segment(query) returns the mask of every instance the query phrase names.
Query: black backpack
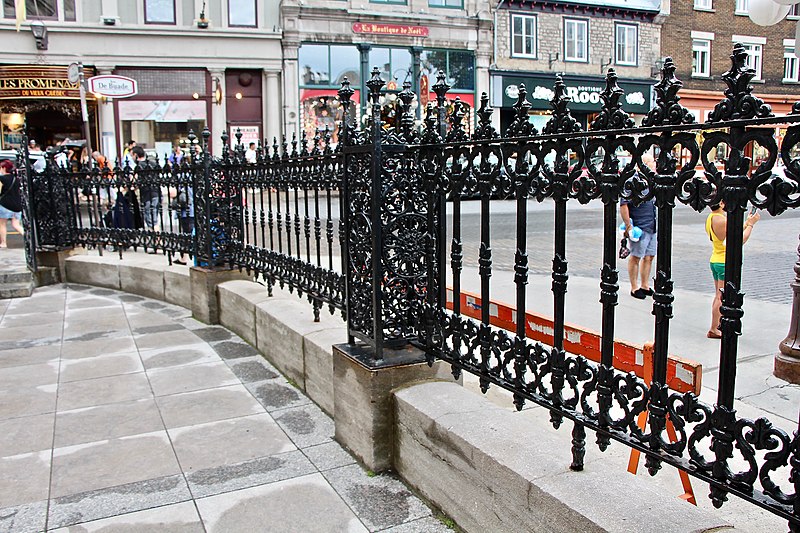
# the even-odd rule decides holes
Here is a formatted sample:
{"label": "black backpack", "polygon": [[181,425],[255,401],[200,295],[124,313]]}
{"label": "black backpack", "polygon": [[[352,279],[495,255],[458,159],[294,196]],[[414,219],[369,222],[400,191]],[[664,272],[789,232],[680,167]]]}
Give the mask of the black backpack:
{"label": "black backpack", "polygon": [[2,183],[2,190],[0,190],[0,205],[13,212],[22,212],[23,206],[19,181],[18,177],[14,174],[8,174],[0,176],[0,183]]}

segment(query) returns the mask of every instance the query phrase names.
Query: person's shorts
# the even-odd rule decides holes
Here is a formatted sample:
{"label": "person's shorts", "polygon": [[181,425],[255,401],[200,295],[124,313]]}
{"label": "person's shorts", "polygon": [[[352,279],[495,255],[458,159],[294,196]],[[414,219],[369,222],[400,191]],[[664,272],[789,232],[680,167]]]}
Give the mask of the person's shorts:
{"label": "person's shorts", "polygon": [[629,246],[632,256],[639,258],[647,256],[655,256],[657,251],[657,234],[653,233],[643,232],[641,237],[638,242],[634,242],[629,239]]}
{"label": "person's shorts", "polygon": [[12,211],[0,205],[0,219],[10,219],[14,218],[19,219],[21,218],[21,213]]}
{"label": "person's shorts", "polygon": [[188,234],[192,234],[194,230],[194,217],[180,217],[179,220],[180,229],[181,233]]}
{"label": "person's shorts", "polygon": [[724,281],[725,277],[725,263],[719,263],[711,262],[710,266],[713,278],[716,281]]}
{"label": "person's shorts", "polygon": [[155,197],[147,198],[142,200],[142,211],[145,225],[149,228],[153,228],[157,226],[159,221],[158,218],[159,196],[153,196]]}

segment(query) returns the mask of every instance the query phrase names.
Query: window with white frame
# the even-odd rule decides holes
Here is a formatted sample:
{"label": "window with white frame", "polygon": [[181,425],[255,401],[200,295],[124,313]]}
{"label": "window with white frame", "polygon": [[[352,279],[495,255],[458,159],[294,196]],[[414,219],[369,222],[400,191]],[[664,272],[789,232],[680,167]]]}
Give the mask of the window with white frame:
{"label": "window with white frame", "polygon": [[636,66],[638,58],[638,26],[629,24],[617,24],[615,30],[615,43],[616,65]]}
{"label": "window with white frame", "polygon": [[800,17],[800,4],[795,4],[793,5],[792,5],[790,10],[786,17],[786,18],[791,19],[799,19]]}
{"label": "window with white frame", "polygon": [[228,0],[228,25],[240,27],[257,27],[257,9],[255,0]]}
{"label": "window with white frame", "polygon": [[735,9],[735,15],[748,15],[749,0],[736,0]]}
{"label": "window with white frame", "polygon": [[748,54],[745,66],[754,70],[755,70],[755,75],[754,80],[762,80],[762,70],[763,48],[763,44],[751,42],[742,42],[743,47]]}
{"label": "window with white frame", "polygon": [[713,5],[712,0],[694,0],[694,8],[697,10],[711,10],[713,9]]}
{"label": "window with white frame", "polygon": [[175,4],[175,0],[144,0],[144,12],[146,24],[176,24]]}
{"label": "window with white frame", "polygon": [[798,68],[800,65],[800,61],[795,54],[795,40],[784,40],[784,70],[783,83],[796,83],[800,81],[800,76],[798,76]]}
{"label": "window with white frame", "polygon": [[[31,20],[47,20],[76,21],[76,4],[75,0],[25,0],[27,18]],[[16,18],[15,0],[3,0],[4,18]]]}
{"label": "window with white frame", "polygon": [[697,77],[710,77],[710,65],[711,41],[707,39],[692,39],[692,76]]}
{"label": "window with white frame", "polygon": [[588,62],[588,20],[564,18],[564,61]]}
{"label": "window with white frame", "polygon": [[512,14],[512,57],[522,57],[535,58],[537,55],[536,27],[537,23],[537,17],[528,15]]}

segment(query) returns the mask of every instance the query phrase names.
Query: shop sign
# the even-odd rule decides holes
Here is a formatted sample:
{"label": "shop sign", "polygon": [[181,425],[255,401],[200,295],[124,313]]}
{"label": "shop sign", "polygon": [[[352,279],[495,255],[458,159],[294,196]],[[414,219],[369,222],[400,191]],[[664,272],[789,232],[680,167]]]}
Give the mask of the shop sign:
{"label": "shop sign", "polygon": [[[0,66],[0,99],[35,99],[39,98],[56,99],[80,99],[80,92],[78,83],[72,83],[68,78],[67,66]],[[91,69],[85,68],[84,72],[88,77],[93,74]]]}
{"label": "shop sign", "polygon": [[363,23],[357,22],[352,24],[352,31],[356,33],[402,36],[415,37],[427,37],[429,33],[429,28],[424,26],[416,26],[378,23]]}
{"label": "shop sign", "polygon": [[236,135],[239,130],[242,134],[241,143],[247,148],[251,142],[258,144],[260,140],[260,126],[231,125],[230,127],[229,138],[229,142],[231,146],[235,146],[237,143]]}
{"label": "shop sign", "polygon": [[[524,83],[527,91],[527,99],[532,105],[532,109],[551,110],[550,101],[554,95],[553,87],[556,75],[552,75],[512,76],[502,76],[504,94],[503,99],[503,107],[512,107],[518,99],[520,84]],[[599,111],[601,103],[600,93],[605,89],[605,79],[600,77],[572,76],[561,76],[566,86],[566,94],[572,101],[569,106],[570,110],[595,112]],[[625,92],[621,100],[623,109],[628,112],[643,114],[649,112],[651,101],[651,85],[649,81],[635,81],[619,81],[618,84]]]}
{"label": "shop sign", "polygon": [[136,95],[138,93],[138,89],[136,80],[127,77],[115,75],[101,75],[93,77],[88,80],[89,86],[89,91],[97,95],[113,98],[124,98]]}

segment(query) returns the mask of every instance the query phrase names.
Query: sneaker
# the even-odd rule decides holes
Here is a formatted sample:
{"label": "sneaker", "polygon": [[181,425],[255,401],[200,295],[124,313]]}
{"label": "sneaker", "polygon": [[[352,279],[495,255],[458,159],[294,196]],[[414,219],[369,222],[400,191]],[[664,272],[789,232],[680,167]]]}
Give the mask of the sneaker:
{"label": "sneaker", "polygon": [[643,290],[643,289],[640,288],[635,291],[631,291],[631,296],[637,299],[641,299],[642,300],[646,298],[646,294]]}
{"label": "sneaker", "polygon": [[650,288],[645,289],[643,288],[638,289],[641,291],[646,295],[644,296],[652,296],[654,293],[654,291]]}
{"label": "sneaker", "polygon": [[186,265],[186,262],[178,259],[174,259],[176,260],[173,260],[173,264],[182,265]]}

